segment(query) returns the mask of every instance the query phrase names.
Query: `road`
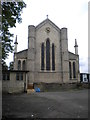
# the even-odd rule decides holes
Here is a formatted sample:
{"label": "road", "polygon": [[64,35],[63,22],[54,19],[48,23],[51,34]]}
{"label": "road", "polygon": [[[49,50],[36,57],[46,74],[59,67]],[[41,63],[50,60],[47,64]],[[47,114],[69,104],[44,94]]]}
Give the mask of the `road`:
{"label": "road", "polygon": [[55,92],[43,92],[28,94],[24,93],[22,94],[7,95],[3,95],[2,109],[3,119],[4,117],[11,118],[88,118],[88,90],[73,90],[75,91],[71,91]]}

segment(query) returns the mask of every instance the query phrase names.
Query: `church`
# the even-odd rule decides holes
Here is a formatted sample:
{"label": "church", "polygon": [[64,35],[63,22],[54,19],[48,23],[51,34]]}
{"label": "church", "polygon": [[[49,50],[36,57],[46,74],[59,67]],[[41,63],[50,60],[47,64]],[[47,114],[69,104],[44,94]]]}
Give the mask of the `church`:
{"label": "church", "polygon": [[17,52],[17,44],[18,46],[17,37],[15,41],[14,60],[14,70],[25,71],[25,70],[28,71],[27,76],[27,84],[33,83],[31,84],[38,83],[60,83],[58,84],[67,83],[75,83],[80,81],[79,63],[79,59],[78,50],[77,40],[75,38],[75,44],[74,49],[75,47],[75,53],[68,51],[68,32],[66,27],[60,29],[57,25],[56,25],[47,17],[46,19],[36,26],[32,25],[29,25],[28,28],[28,48],[19,52]]}

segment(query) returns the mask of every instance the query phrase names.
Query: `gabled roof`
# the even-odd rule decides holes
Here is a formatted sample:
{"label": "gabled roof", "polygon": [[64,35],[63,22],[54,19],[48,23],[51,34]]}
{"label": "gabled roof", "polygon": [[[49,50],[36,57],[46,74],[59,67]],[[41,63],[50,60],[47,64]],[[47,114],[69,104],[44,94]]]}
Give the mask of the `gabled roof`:
{"label": "gabled roof", "polygon": [[48,18],[46,19],[36,26],[36,29],[38,29],[42,27],[44,25],[48,23],[52,26],[57,30],[60,31],[60,28],[56,25],[49,19]]}
{"label": "gabled roof", "polygon": [[15,54],[19,54],[23,52],[27,52],[29,50],[27,49],[20,51]]}
{"label": "gabled roof", "polygon": [[76,56],[80,56],[76,54],[69,51],[67,51],[71,54]]}

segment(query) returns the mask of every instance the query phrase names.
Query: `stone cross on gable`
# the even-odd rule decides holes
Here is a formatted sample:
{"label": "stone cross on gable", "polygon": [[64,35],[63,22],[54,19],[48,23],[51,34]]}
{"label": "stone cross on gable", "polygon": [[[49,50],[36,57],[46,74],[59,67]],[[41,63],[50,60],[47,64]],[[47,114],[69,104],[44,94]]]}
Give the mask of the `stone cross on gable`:
{"label": "stone cross on gable", "polygon": [[48,20],[48,15],[46,15],[47,17]]}

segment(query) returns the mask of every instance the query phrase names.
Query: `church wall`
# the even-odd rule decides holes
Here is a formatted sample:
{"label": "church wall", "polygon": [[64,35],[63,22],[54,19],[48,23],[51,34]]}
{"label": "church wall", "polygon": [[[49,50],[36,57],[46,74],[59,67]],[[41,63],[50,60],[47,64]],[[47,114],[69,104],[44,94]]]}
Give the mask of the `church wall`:
{"label": "church wall", "polygon": [[[15,61],[14,64],[14,70],[18,70],[18,61],[22,62],[21,63],[21,67],[19,67],[19,70],[23,70],[27,70],[27,59],[22,58],[18,58],[13,61]],[[25,61],[25,68],[23,69],[23,61]]]}
{"label": "church wall", "polygon": [[31,25],[29,26],[28,27],[28,47],[27,60],[27,70],[29,71],[28,76],[28,83],[30,83],[34,82],[34,78],[35,64],[35,51],[36,47],[35,46],[36,37],[35,34],[36,36],[35,26]]}
{"label": "church wall", "polygon": [[62,65],[61,63],[62,67],[62,75],[63,83],[65,83],[69,81],[69,64],[68,51],[68,37],[67,28],[62,28],[60,34],[61,32],[61,46],[62,60]]}
{"label": "church wall", "polygon": [[[76,65],[76,79],[71,78],[73,79],[70,79],[70,81],[74,81],[76,81],[74,82],[80,81],[80,77],[79,64],[79,55],[74,54],[70,52],[69,53],[69,60],[71,63],[72,65],[74,61]],[[72,71],[72,73],[73,73],[73,72]]]}
{"label": "church wall", "polygon": [[[79,65],[78,60],[80,59],[76,60],[77,56],[68,52],[68,37],[67,28],[64,28],[60,29],[47,19],[45,22],[37,26],[36,27],[32,25],[28,26],[28,47],[27,52],[25,51],[23,51],[17,54],[17,60],[21,59],[21,62],[26,56],[27,70],[29,71],[28,74],[28,79],[29,83],[32,83],[37,81],[42,82],[47,81],[45,82],[62,82],[64,83],[69,82],[69,58],[70,60],[75,59],[76,61],[76,66],[77,72],[79,69]],[[46,69],[46,45],[47,37],[50,41],[50,69],[48,72]],[[41,48],[43,42],[44,44],[44,70],[41,70]],[[54,43],[55,55],[55,69],[53,72],[52,67],[52,43]],[[78,72],[77,75],[78,77]],[[24,55],[25,53],[25,57]],[[55,80],[56,77],[56,81]]]}
{"label": "church wall", "polygon": [[[26,62],[27,56],[27,50],[24,50],[20,52],[14,54],[14,70],[18,70],[18,61],[19,59],[22,63],[25,59]],[[21,69],[22,69],[22,68],[21,67]]]}
{"label": "church wall", "polygon": [[[61,66],[60,63],[61,63],[60,58],[60,35],[59,31],[58,31],[49,24],[45,24],[45,25],[40,28],[41,29],[36,30],[36,57],[35,61],[37,68],[36,66],[36,71],[40,71],[41,67],[40,68],[41,64],[41,43],[44,42],[44,45],[46,49],[46,41],[48,37],[50,40],[50,49],[52,47],[52,43],[54,43],[55,47],[55,61],[56,65],[55,63],[56,67],[55,71],[60,71],[61,68],[59,67]],[[47,27],[51,28],[50,29],[50,33],[47,33],[46,30]],[[45,59],[46,61],[46,58]]]}
{"label": "church wall", "polygon": [[[54,82],[58,82],[62,81],[61,78],[61,77],[60,73],[57,72],[61,72],[61,57],[60,52],[61,54],[60,49],[60,31],[58,31],[53,27],[49,24],[48,23],[46,24],[40,28],[38,29],[36,29],[36,49],[35,64],[35,73],[36,71],[35,77],[35,81],[39,82],[43,82],[47,81],[45,82],[51,82],[49,83]],[[51,65],[50,68],[51,70],[49,71],[46,70],[46,41],[48,37],[50,40],[50,61]],[[41,45],[43,41],[45,49],[44,51],[45,55],[43,56],[45,56],[44,60],[45,64],[45,67],[44,72],[42,72],[41,67]],[[55,46],[55,72],[52,71],[52,44],[53,42]],[[46,32],[46,28],[48,27],[50,28],[50,32],[48,33]]]}
{"label": "church wall", "polygon": [[35,73],[33,71],[29,71],[28,74],[28,79],[27,77],[28,83],[28,84],[33,83],[34,83],[35,77]]}
{"label": "church wall", "polygon": [[61,78],[61,73],[57,72],[58,73],[54,72],[36,72],[35,75],[35,81],[33,82],[37,83],[41,82],[46,83],[62,83]]}
{"label": "church wall", "polygon": [[[63,28],[59,29],[54,23],[47,18],[46,20],[41,23],[37,26],[36,27],[33,25],[28,26],[28,49],[15,53],[14,60],[14,70],[16,70],[20,67],[18,67],[18,62],[20,59],[21,63],[21,71],[23,67],[22,66],[23,61],[25,60],[26,65],[25,70],[27,70],[28,71],[27,76],[27,85],[29,85],[31,83],[42,83],[40,82],[47,83],[71,83],[79,81],[80,76],[79,71],[79,56],[72,53],[68,51],[68,33],[67,28]],[[51,70],[46,70],[46,43],[47,39],[49,39],[50,40],[50,69]],[[73,62],[75,62],[76,71],[76,79],[75,77],[69,78],[71,77],[69,72],[70,68],[69,70],[70,65],[69,63],[70,61],[73,67]],[[54,60],[52,66],[52,56],[53,56],[54,59],[54,51],[52,55],[52,51],[56,50],[55,51],[55,71],[53,67],[53,71],[51,67],[54,66]],[[41,68],[41,45],[42,46],[42,71]],[[73,72],[74,70],[72,66],[72,76],[75,75]],[[49,43],[48,41],[47,49],[49,52]],[[49,67],[49,60],[48,58],[47,61]],[[54,43],[53,48],[53,50],[52,49],[52,43]],[[12,84],[13,87],[13,85],[17,86],[16,82],[15,84]],[[19,82],[21,87],[23,84]],[[42,43],[44,43],[44,48],[42,44]],[[48,53],[47,51],[47,55],[48,57],[49,56]],[[44,53],[44,57],[43,56]],[[44,67],[44,71],[43,69]],[[44,52],[43,51],[44,49]],[[44,61],[44,64],[43,62]],[[8,83],[7,84],[8,86]],[[44,60],[43,59],[44,58]]]}

